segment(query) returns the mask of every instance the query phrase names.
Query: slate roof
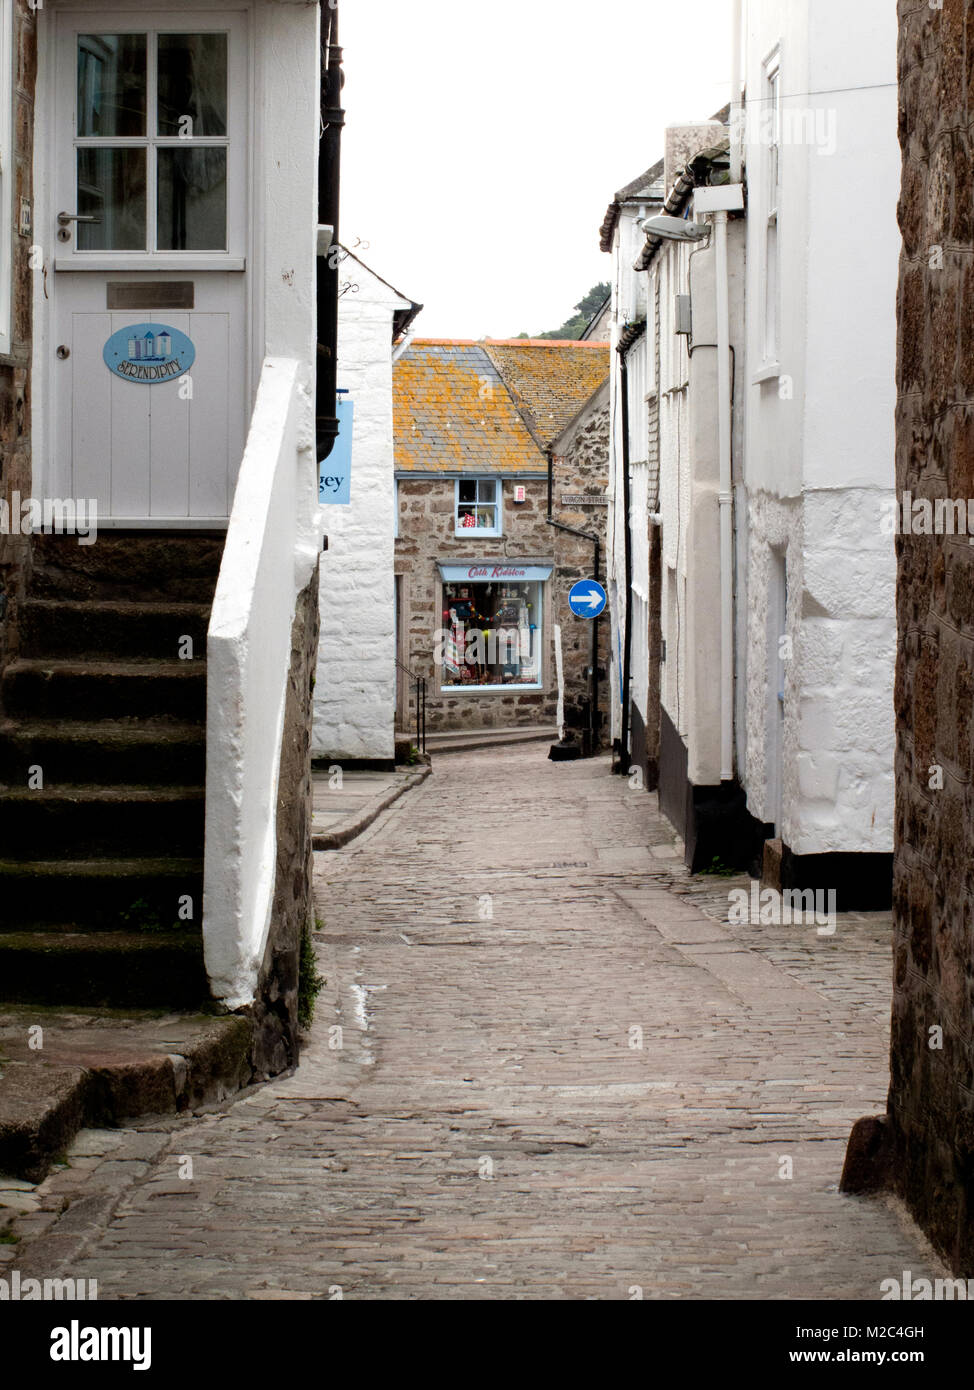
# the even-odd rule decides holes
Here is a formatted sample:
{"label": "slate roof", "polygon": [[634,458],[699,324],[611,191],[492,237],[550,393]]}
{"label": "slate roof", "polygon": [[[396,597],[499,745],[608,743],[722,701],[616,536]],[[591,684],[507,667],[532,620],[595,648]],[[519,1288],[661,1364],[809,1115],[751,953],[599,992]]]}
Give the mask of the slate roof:
{"label": "slate roof", "polygon": [[543,448],[559,434],[609,375],[609,348],[607,344],[542,340],[468,341],[416,339],[392,367],[396,471],[490,474],[543,474],[548,468]]}
{"label": "slate roof", "polygon": [[484,346],[517,403],[545,447],[551,444],[608,377],[610,368],[610,348],[608,343],[595,341],[514,340],[506,342],[493,342],[488,340]]}

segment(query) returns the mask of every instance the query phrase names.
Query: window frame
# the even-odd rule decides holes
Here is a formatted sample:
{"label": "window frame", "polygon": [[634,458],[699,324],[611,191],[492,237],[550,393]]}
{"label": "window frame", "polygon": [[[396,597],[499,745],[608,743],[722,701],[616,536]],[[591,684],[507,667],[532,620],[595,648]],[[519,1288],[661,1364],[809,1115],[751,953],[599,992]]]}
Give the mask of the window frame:
{"label": "window frame", "polygon": [[779,43],[762,63],[762,95],[770,119],[768,142],[763,164],[765,216],[761,253],[761,293],[762,297],[761,346],[761,367],[766,370],[779,364],[781,347],[780,340],[781,326],[780,303],[781,271],[781,250],[779,224],[782,122],[781,117],[781,48]]}
{"label": "window frame", "polygon": [[[515,681],[485,684],[475,682],[450,684],[445,683],[443,673],[446,665],[437,667],[439,694],[453,696],[476,696],[487,697],[501,695],[533,694],[545,689],[544,638],[549,579],[520,581],[533,587],[536,609],[536,621],[532,631],[532,656],[537,668],[537,679],[533,681]],[[437,589],[437,612],[442,611],[447,603],[446,590],[449,584],[440,578]],[[471,589],[488,586],[489,580],[465,580],[465,584]],[[465,631],[483,631],[477,622],[471,622]]]}
{"label": "window frame", "polygon": [[[55,14],[59,49],[53,77],[57,87],[53,180],[55,200],[77,199],[77,150],[90,145],[121,148],[146,148],[146,246],[156,243],[155,217],[157,182],[150,175],[149,143],[158,147],[214,146],[227,148],[226,185],[226,250],[119,250],[79,249],[75,235],[55,251],[55,268],[102,271],[147,270],[245,270],[249,231],[247,207],[252,135],[244,94],[250,90],[249,17],[246,11],[192,11],[184,12],[161,9],[140,15],[93,9],[82,14],[64,9]],[[97,33],[159,35],[224,31],[228,37],[227,136],[195,136],[186,141],[177,136],[150,136],[149,131],[156,109],[154,63],[147,65],[147,125],[144,137],[78,137],[76,130],[77,72],[77,43],[79,35]],[[147,54],[155,55],[154,44],[147,45]]]}
{"label": "window frame", "polygon": [[[491,477],[487,475],[457,476],[454,482],[453,534],[458,537],[497,538],[503,536],[503,495],[502,480],[498,477]],[[475,526],[462,526],[459,516],[461,505],[469,509],[472,505],[474,509],[487,506],[493,506],[495,513],[495,525],[491,528]],[[473,503],[460,503],[460,484],[472,482],[476,485],[476,496]],[[494,500],[490,502],[481,499],[480,492],[481,484],[492,483],[494,490]]]}

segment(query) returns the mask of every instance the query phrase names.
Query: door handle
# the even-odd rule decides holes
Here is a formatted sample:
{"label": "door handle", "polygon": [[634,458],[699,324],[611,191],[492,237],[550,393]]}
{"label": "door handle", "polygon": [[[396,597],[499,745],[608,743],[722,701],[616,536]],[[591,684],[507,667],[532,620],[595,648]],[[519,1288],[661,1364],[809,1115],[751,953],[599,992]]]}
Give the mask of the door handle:
{"label": "door handle", "polygon": [[57,221],[60,226],[65,226],[71,222],[94,223],[100,223],[101,219],[97,216],[91,215],[70,214],[62,211],[57,214]]}

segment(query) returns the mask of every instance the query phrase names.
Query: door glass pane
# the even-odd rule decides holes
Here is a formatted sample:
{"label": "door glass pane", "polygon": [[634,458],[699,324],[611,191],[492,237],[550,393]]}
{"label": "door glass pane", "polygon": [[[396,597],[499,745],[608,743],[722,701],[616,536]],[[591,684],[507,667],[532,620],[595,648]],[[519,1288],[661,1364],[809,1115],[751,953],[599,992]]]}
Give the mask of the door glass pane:
{"label": "door glass pane", "polygon": [[78,214],[97,216],[97,224],[77,223],[77,245],[79,250],[146,250],[146,153],[145,149],[99,146],[77,149]]}
{"label": "door glass pane", "polygon": [[159,135],[206,136],[225,136],[227,131],[227,35],[223,33],[184,34],[160,34],[158,38],[158,131]]}
{"label": "door glass pane", "polygon": [[205,147],[159,147],[158,152],[158,231],[157,246],[159,250],[226,250],[226,179],[227,153],[225,148]]}
{"label": "door glass pane", "polygon": [[78,135],[82,137],[102,136],[123,137],[143,136],[146,132],[146,36],[142,34],[80,34],[78,38],[77,100],[78,114]]}

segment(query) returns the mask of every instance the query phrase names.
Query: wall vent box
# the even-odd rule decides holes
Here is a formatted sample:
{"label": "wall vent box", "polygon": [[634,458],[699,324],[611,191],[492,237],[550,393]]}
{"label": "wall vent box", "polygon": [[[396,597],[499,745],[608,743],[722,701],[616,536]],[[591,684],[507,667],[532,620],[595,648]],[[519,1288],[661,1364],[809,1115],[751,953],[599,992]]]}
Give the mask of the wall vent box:
{"label": "wall vent box", "polygon": [[514,489],[514,495],[513,499],[515,503],[523,503],[526,499],[526,489],[524,485],[517,485]]}
{"label": "wall vent box", "polygon": [[692,330],[691,313],[691,296],[687,294],[677,294],[675,298],[675,333],[679,335],[690,335]]}

